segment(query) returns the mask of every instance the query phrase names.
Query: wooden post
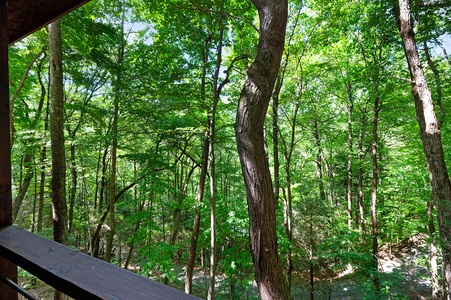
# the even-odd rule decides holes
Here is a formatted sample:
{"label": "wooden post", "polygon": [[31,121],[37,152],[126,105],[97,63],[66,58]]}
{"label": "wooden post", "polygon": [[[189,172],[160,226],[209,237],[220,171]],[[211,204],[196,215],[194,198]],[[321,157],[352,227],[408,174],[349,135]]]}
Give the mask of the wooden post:
{"label": "wooden post", "polygon": [[[8,4],[7,0],[0,0],[0,227],[6,226],[12,224],[12,203],[11,180],[11,149],[10,126],[9,80],[8,53],[9,42],[8,33]],[[5,259],[0,257],[0,276],[4,276],[17,283],[17,266]],[[0,300],[14,300],[18,299],[18,293],[5,284],[0,281]]]}

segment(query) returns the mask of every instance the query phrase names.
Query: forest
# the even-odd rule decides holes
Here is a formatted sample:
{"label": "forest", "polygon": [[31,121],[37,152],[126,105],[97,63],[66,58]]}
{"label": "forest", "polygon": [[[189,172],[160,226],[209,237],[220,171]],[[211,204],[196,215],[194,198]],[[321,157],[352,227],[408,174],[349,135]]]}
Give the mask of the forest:
{"label": "forest", "polygon": [[[16,225],[152,279],[206,299],[449,299],[451,294],[451,185],[446,166],[451,163],[451,57],[451,3],[446,0],[244,0],[93,0],[83,6],[9,47],[13,201],[13,217]],[[22,285],[41,299],[50,299],[54,292],[21,269],[19,273]]]}

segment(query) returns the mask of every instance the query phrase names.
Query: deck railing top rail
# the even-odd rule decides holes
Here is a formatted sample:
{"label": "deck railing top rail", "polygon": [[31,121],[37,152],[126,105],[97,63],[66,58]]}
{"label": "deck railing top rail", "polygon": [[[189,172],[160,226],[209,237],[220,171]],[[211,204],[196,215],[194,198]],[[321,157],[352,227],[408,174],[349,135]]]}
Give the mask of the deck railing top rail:
{"label": "deck railing top rail", "polygon": [[200,299],[196,297],[123,269],[70,248],[12,225],[0,228],[0,256],[23,268],[48,284],[61,291],[73,298],[86,300],[91,299],[143,299],[147,300],[156,299],[160,300],[165,299]]}

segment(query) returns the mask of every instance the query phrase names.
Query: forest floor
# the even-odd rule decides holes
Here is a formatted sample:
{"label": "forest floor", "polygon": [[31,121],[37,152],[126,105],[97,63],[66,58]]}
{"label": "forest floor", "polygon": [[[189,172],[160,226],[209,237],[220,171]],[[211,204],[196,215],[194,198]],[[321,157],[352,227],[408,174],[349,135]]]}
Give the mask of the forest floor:
{"label": "forest floor", "polygon": [[[429,279],[429,273],[426,267],[428,259],[428,249],[424,236],[415,236],[410,239],[393,245],[384,245],[379,253],[379,267],[382,290],[382,299],[402,299],[423,300],[430,299],[431,291],[431,285]],[[315,281],[314,288],[314,295],[316,300],[346,300],[373,299],[370,292],[375,289],[368,280],[364,282],[350,270],[348,270],[335,278]],[[235,288],[235,297],[231,296],[230,285],[224,276],[218,275],[216,288],[217,294],[216,299],[258,299],[257,286],[253,284],[244,289]],[[22,278],[25,288],[38,299],[52,299],[52,290],[50,286],[46,285],[33,277]],[[198,295],[204,293],[208,290],[209,278],[208,272],[197,269],[193,279],[194,289]],[[310,299],[310,291],[309,282],[297,280],[293,282],[292,293],[294,299]],[[183,283],[185,274],[182,265],[176,265],[178,285]]]}
{"label": "forest floor", "polygon": [[[379,253],[379,272],[382,290],[382,299],[402,299],[423,300],[430,299],[431,291],[431,284],[429,278],[429,273],[426,267],[428,259],[428,247],[425,241],[426,236],[414,236],[408,240],[392,245],[384,245]],[[372,283],[367,280],[365,282],[350,270],[348,270],[335,278],[324,280],[316,280],[314,286],[314,299],[319,300],[345,300],[374,299],[372,292],[374,292],[374,287]],[[258,299],[258,292],[255,283],[242,291],[235,290],[235,297],[231,297],[230,287],[224,277],[218,276],[216,289],[220,295],[216,299]],[[294,299],[310,299],[310,291],[309,282],[305,281],[293,282],[292,293]],[[195,289],[199,292],[208,290],[209,278],[208,274],[198,270],[195,275],[194,280]],[[184,280],[184,273],[182,269],[178,277],[179,280]]]}
{"label": "forest floor", "polygon": [[[426,242],[426,236],[419,235],[414,236],[407,240],[393,245],[384,245],[379,252],[379,273],[382,291],[381,299],[402,299],[423,300],[430,299],[431,291],[431,286],[429,278],[429,272],[426,267],[428,260],[428,246]],[[374,287],[372,283],[367,280],[364,281],[349,270],[343,276],[339,276],[331,280],[316,282],[315,293],[315,299],[334,299],[338,300],[373,299]],[[310,299],[308,282],[303,285],[293,289],[293,297],[296,299]]]}

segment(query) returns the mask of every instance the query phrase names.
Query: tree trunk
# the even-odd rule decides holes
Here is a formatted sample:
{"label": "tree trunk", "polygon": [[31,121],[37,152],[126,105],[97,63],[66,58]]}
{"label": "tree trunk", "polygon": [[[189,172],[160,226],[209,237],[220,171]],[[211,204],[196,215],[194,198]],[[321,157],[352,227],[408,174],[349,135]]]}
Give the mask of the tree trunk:
{"label": "tree trunk", "polygon": [[432,296],[432,300],[438,300],[442,299],[438,273],[438,267],[437,263],[438,253],[436,245],[436,241],[434,236],[435,232],[435,228],[433,218],[433,201],[428,201],[428,206],[427,204],[428,210],[427,212],[428,216],[428,233],[432,238],[430,246],[429,269],[431,274]]}
{"label": "tree trunk", "polygon": [[313,223],[313,217],[314,216],[310,215],[309,226],[310,239],[309,252],[310,252],[309,259],[309,284],[310,300],[314,300],[315,289],[314,282],[314,265],[313,258],[314,260],[313,254],[315,246],[314,244]]}
{"label": "tree trunk", "polygon": [[112,254],[114,237],[116,230],[115,209],[116,187],[116,173],[117,157],[118,135],[119,102],[121,97],[122,83],[122,66],[125,54],[125,43],[126,43],[124,35],[125,10],[121,10],[121,17],[120,38],[117,56],[117,67],[115,76],[114,91],[114,107],[113,120],[111,132],[112,136],[111,151],[111,163],[109,187],[109,223],[110,229],[108,235],[105,255],[104,260],[110,262]]}
{"label": "tree trunk", "polygon": [[[71,184],[69,202],[69,233],[72,232],[74,212],[75,202],[76,197],[77,193],[77,182],[78,184],[77,175],[77,171],[76,158],[75,151],[76,153],[75,142],[75,137],[83,122],[84,110],[82,110],[78,121],[73,131],[68,124],[67,127],[68,134],[71,140],[70,149],[70,157],[71,179]],[[86,97],[84,103],[85,107],[91,97]]]}
{"label": "tree trunk", "polygon": [[408,0],[399,0],[399,2],[393,0],[393,8],[402,40],[411,78],[412,86],[411,90],[415,104],[417,121],[419,125],[421,138],[428,168],[431,187],[436,209],[443,257],[445,298],[451,296],[451,221],[451,185],[444,158],[444,155],[438,121],[435,112],[431,94],[427,82],[419,57],[410,16],[410,5]]}
{"label": "tree trunk", "polygon": [[107,244],[105,250],[105,255],[104,260],[110,263],[113,247],[113,242],[116,229],[115,212],[115,206],[116,184],[116,175],[117,153],[116,155],[117,147],[117,135],[118,111],[118,102],[116,98],[114,109],[114,117],[112,130],[113,138],[112,142],[111,159],[111,165],[109,187],[109,221],[108,223],[110,228],[108,233]]}
{"label": "tree trunk", "polygon": [[353,164],[352,166],[353,156],[353,144],[352,125],[353,103],[353,99],[352,88],[351,83],[347,83],[347,89],[349,102],[348,109],[348,155],[347,178],[347,204],[348,226],[349,233],[352,229],[352,222],[353,218],[352,211],[353,198],[352,189],[352,180],[353,174],[352,170]]}
{"label": "tree trunk", "polygon": [[292,238],[293,237],[292,230],[292,221],[293,217],[292,202],[291,179],[290,174],[287,169],[286,177],[286,181],[287,187],[283,190],[284,198],[284,227],[287,238],[290,244],[287,250],[286,256],[287,262],[286,261],[287,267],[286,265],[287,279],[288,288],[291,292],[292,279],[293,265],[292,253],[291,246],[293,241]]}
{"label": "tree trunk", "polygon": [[52,198],[54,229],[54,240],[65,245],[67,241],[67,219],[66,196],[65,180],[66,176],[65,147],[64,142],[63,120],[64,110],[63,87],[62,54],[61,47],[61,32],[60,21],[56,21],[49,26],[50,50],[50,95],[51,99],[50,110],[50,127],[52,158]]}
{"label": "tree trunk", "polygon": [[109,146],[107,143],[103,152],[102,158],[102,162],[100,185],[100,189],[97,193],[97,185],[96,188],[96,198],[97,200],[97,195],[98,193],[98,201],[97,210],[99,213],[103,210],[103,206],[107,188],[106,178],[107,170],[107,159]]}
{"label": "tree trunk", "polygon": [[[285,139],[282,134],[280,135],[283,146],[283,153],[285,165],[285,173],[286,187],[283,191],[284,199],[284,219],[283,221],[286,234],[291,246],[293,241],[292,240],[293,235],[292,232],[292,222],[293,218],[292,201],[291,169],[292,156],[295,144],[297,117],[300,106],[300,100],[296,104],[291,122],[291,129],[289,143]],[[292,274],[293,268],[292,255],[292,251],[290,246],[287,252],[287,278],[288,288],[291,292]]]}
{"label": "tree trunk", "polygon": [[[89,252],[93,257],[98,257],[99,245],[100,234],[101,228],[108,215],[110,206],[107,206],[106,210],[103,213],[98,223],[95,231],[93,235],[92,234],[91,245]],[[114,202],[118,201],[123,194],[128,190],[135,186],[137,182],[134,182],[125,187],[117,193],[114,199]]]}
{"label": "tree trunk", "polygon": [[[54,232],[54,240],[62,244],[67,244],[67,222],[66,189],[65,185],[66,173],[65,149],[64,140],[64,105],[63,82],[62,57],[62,45],[60,20],[58,20],[49,25],[50,75],[50,96],[51,100],[50,109],[50,131],[52,155],[52,178],[51,183]],[[62,299],[63,294],[55,290],[54,299]]]}
{"label": "tree trunk", "polygon": [[75,156],[75,145],[73,141],[70,146],[71,177],[71,182],[69,206],[69,216],[68,214],[69,222],[69,228],[68,226],[69,233],[72,232],[73,222],[74,211],[75,201],[77,189],[77,174]]}
{"label": "tree trunk", "polygon": [[189,258],[186,266],[185,289],[185,293],[192,294],[192,280],[197,250],[197,243],[199,235],[200,229],[200,217],[199,204],[203,201],[204,195],[206,178],[208,166],[209,144],[209,135],[207,130],[205,133],[203,146],[201,168],[198,188],[195,208],[194,215],[193,228],[193,232],[191,236],[190,248],[189,253]]}
{"label": "tree trunk", "polygon": [[214,99],[210,122],[210,149],[209,153],[210,163],[210,279],[207,300],[214,300],[214,294],[216,279],[216,213],[216,187],[215,164],[215,151],[214,147],[215,121],[217,99]]}
{"label": "tree trunk", "polygon": [[22,162],[22,168],[25,169],[25,175],[21,184],[20,185],[18,193],[15,198],[13,204],[13,220],[16,220],[19,211],[24,198],[34,176],[34,171],[32,159],[32,150],[30,146],[26,146],[25,153]]}
{"label": "tree trunk", "polygon": [[[139,219],[136,223],[135,227],[133,231],[132,238],[128,244],[129,250],[127,255],[126,260],[124,264],[124,269],[128,269],[129,264],[134,250],[135,244],[136,235],[141,225],[141,219]],[[137,212],[135,213],[139,214],[143,211],[145,203],[145,201],[141,201],[138,206]],[[136,200],[136,196],[135,194],[135,198]]]}
{"label": "tree trunk", "polygon": [[[45,141],[48,139],[44,138],[43,140],[42,147],[40,153],[40,175],[39,194],[38,207],[37,230],[38,232],[42,231],[43,221],[44,196],[45,192],[46,167],[47,151],[47,147]],[[44,135],[47,135],[47,132],[49,132],[49,115],[50,109],[49,105],[51,104],[47,100],[46,104],[44,122]],[[38,78],[40,83],[41,89],[41,95],[45,95],[45,87],[42,81],[41,76],[41,71],[40,73],[41,68],[39,68],[38,74]]]}
{"label": "tree trunk", "polygon": [[180,230],[182,227],[181,212],[181,208],[183,204],[183,201],[186,197],[187,191],[191,177],[196,167],[195,166],[191,166],[186,176],[182,174],[180,176],[180,183],[178,184],[176,183],[177,188],[176,195],[176,200],[177,204],[173,212],[173,227],[171,235],[169,242],[170,245],[175,245],[176,240]]}
{"label": "tree trunk", "polygon": [[376,91],[376,95],[374,100],[373,115],[372,142],[372,188],[371,199],[372,233],[372,240],[373,274],[373,283],[374,283],[377,295],[379,295],[381,287],[380,284],[380,278],[378,272],[378,230],[377,207],[378,175],[378,159],[377,155],[378,141],[378,126],[380,106],[380,99],[378,95],[377,88]]}
{"label": "tree trunk", "polygon": [[363,171],[363,153],[364,155],[363,146],[363,139],[364,137],[363,128],[365,121],[365,117],[362,113],[361,120],[361,127],[359,131],[358,142],[358,195],[359,217],[359,222],[362,235],[366,233],[365,222],[364,202]]}
{"label": "tree trunk", "polygon": [[[203,145],[202,150],[201,167],[198,187],[196,201],[193,224],[193,231],[190,242],[189,258],[186,267],[185,288],[185,292],[191,294],[192,292],[192,280],[196,257],[197,249],[197,245],[200,229],[200,212],[199,207],[204,198],[206,179],[208,168],[210,145],[210,127],[209,120],[207,120],[207,128],[204,135]],[[202,53],[202,60],[203,64],[201,82],[200,96],[202,101],[205,103],[206,97],[206,76],[208,57],[207,44],[208,46],[212,39],[208,36],[204,43],[204,47]]]}
{"label": "tree trunk", "polygon": [[216,121],[217,107],[222,89],[229,81],[229,75],[233,64],[236,59],[232,60],[232,64],[227,71],[225,79],[219,84],[219,75],[222,63],[222,55],[224,32],[224,27],[221,27],[219,35],[219,40],[216,49],[216,65],[213,80],[213,96],[212,103],[209,115],[209,119],[208,123],[210,136],[209,143],[210,187],[210,228],[211,232],[210,239],[210,281],[208,293],[208,299],[210,300],[214,299],[214,291],[216,279],[215,272],[216,274],[216,196],[217,192],[216,183],[216,173],[215,142],[216,128],[215,130]]}
{"label": "tree trunk", "polygon": [[[323,155],[322,153],[321,142],[319,134],[318,122],[315,115],[315,119],[313,121],[313,137],[315,141],[315,144],[317,148],[317,155],[315,163],[316,164],[318,183],[319,194],[319,198],[323,203],[326,199],[326,195],[325,192],[323,176],[322,165]],[[315,109],[316,111],[316,106]]]}
{"label": "tree trunk", "polygon": [[[273,113],[272,118],[273,152],[274,166],[273,164],[274,188],[274,199],[276,203],[276,210],[277,208],[279,199],[280,187],[280,182],[279,178],[280,174],[279,151],[279,129],[278,120],[279,94],[280,88],[278,88],[279,84],[279,79],[276,90],[273,94],[272,99],[273,99],[272,106]],[[280,81],[280,86],[282,85]]]}
{"label": "tree trunk", "polygon": [[255,278],[259,291],[261,299],[292,299],[279,262],[276,229],[276,208],[268,159],[266,155],[263,130],[265,117],[274,85],[277,76],[284,47],[285,32],[287,19],[287,0],[252,0],[258,10],[260,22],[260,34],[256,58],[246,71],[247,75],[239,101],[235,127],[237,146],[245,184],[250,222],[250,250],[253,262]]}

